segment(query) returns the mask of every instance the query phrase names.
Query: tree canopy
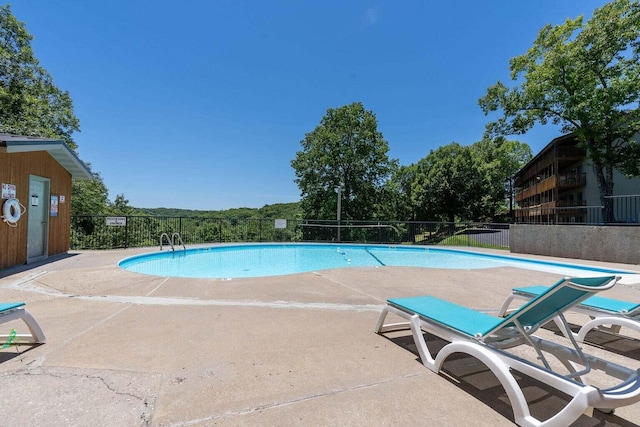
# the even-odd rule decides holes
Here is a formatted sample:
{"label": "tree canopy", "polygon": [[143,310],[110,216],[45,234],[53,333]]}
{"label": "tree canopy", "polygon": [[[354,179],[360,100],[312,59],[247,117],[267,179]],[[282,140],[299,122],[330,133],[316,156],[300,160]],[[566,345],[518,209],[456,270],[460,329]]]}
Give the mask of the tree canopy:
{"label": "tree canopy", "polygon": [[493,139],[486,138],[472,145],[472,149],[479,162],[479,171],[485,178],[487,185],[485,191],[483,203],[483,215],[491,217],[502,211],[509,211],[509,219],[511,220],[514,193],[513,178],[514,174],[526,164],[533,157],[531,149],[528,144],[515,140],[508,140],[503,137],[497,137]]}
{"label": "tree canopy", "polygon": [[373,112],[365,110],[362,103],[357,102],[335,109],[328,109],[320,124],[301,141],[302,149],[296,153],[296,157],[291,163],[296,175],[296,182],[301,192],[301,204],[305,218],[316,219],[335,219],[337,212],[337,193],[341,194],[341,219],[374,219],[378,214],[384,185],[397,165],[397,160],[390,160],[388,156],[389,146],[377,128],[377,121]]}
{"label": "tree canopy", "polygon": [[[75,151],[77,146],[72,137],[74,132],[79,131],[79,121],[74,113],[72,100],[68,92],[60,90],[54,83],[52,76],[41,66],[31,47],[32,35],[28,32],[24,23],[19,21],[12,13],[9,5],[0,6],[0,132],[12,134],[34,136],[62,140]],[[71,205],[72,215],[102,215],[108,204],[108,191],[100,175],[94,172],[94,180],[73,180]]]}
{"label": "tree canopy", "polygon": [[457,143],[452,143],[431,151],[429,155],[418,162],[416,175],[412,188],[412,195],[413,201],[421,213],[420,217],[453,222],[458,218],[464,220],[471,220],[479,217],[482,209],[482,196],[486,187],[486,182],[479,169],[480,165],[469,147],[462,146]]}
{"label": "tree canopy", "polygon": [[512,175],[532,158],[531,149],[527,144],[499,137],[492,140],[487,138],[466,147],[454,142],[431,151],[427,156],[414,164],[400,167],[386,186],[387,196],[385,204],[387,217],[402,220],[429,221],[485,221],[508,220],[509,202],[513,192]]}
{"label": "tree canopy", "polygon": [[99,173],[93,173],[93,180],[74,180],[72,187],[72,194],[71,215],[101,215],[105,213],[105,210],[109,203],[108,198],[108,191]]}
{"label": "tree canopy", "polygon": [[31,46],[32,36],[27,30],[24,23],[17,20],[12,13],[9,5],[0,6],[0,132],[23,135],[62,139],[73,149],[77,148],[72,138],[72,133],[79,130],[79,122],[74,114],[72,101],[69,93],[56,88],[52,77],[40,64],[36,58]]}
{"label": "tree canopy", "polygon": [[500,110],[504,114],[487,127],[491,135],[523,134],[537,123],[543,125],[549,122],[560,125],[563,132],[573,134],[579,145],[586,149],[598,181],[602,204],[609,206],[604,196],[613,195],[613,169],[617,168],[628,176],[640,176],[640,147],[634,137],[640,130],[640,113],[638,109],[640,94],[640,4],[633,0],[615,0],[594,11],[592,18],[586,24],[582,17],[567,20],[561,25],[547,25],[541,29],[532,47],[524,54],[510,59],[511,78],[517,85],[511,88],[499,81],[490,87],[478,103],[486,114]]}

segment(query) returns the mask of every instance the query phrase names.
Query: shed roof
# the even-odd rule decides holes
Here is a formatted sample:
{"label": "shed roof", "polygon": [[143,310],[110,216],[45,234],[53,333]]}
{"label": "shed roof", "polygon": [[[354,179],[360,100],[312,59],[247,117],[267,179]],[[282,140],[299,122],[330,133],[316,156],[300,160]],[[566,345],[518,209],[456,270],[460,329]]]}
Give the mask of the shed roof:
{"label": "shed roof", "polygon": [[7,134],[0,134],[0,152],[12,153],[25,152],[47,151],[53,158],[71,174],[73,179],[92,179],[93,175],[89,169],[79,158],[71,148],[63,141],[27,136],[23,136]]}

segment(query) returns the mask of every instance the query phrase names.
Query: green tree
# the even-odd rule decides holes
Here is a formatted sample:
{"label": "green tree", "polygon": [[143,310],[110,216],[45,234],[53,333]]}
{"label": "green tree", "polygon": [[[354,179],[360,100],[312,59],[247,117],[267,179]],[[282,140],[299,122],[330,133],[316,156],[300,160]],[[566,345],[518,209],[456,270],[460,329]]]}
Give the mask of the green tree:
{"label": "green tree", "polygon": [[129,201],[124,196],[124,194],[118,194],[115,199],[113,203],[110,203],[108,209],[108,213],[112,215],[134,215],[134,209],[129,205]]}
{"label": "green tree", "polygon": [[35,56],[31,46],[32,35],[28,32],[24,23],[17,20],[12,13],[9,5],[0,6],[0,131],[8,133],[62,139],[73,149],[77,148],[72,138],[73,131],[79,131],[79,121],[74,115],[72,101],[68,92],[62,91],[56,87],[50,74],[41,66]]}
{"label": "green tree", "polygon": [[285,219],[292,219],[301,218],[302,214],[300,211],[300,207],[298,202],[291,203],[280,203],[269,205],[264,206],[258,210],[257,218],[265,218],[274,219],[278,218]]}
{"label": "green tree", "polygon": [[375,219],[379,214],[379,202],[385,183],[397,166],[397,160],[390,160],[388,156],[389,146],[377,128],[377,121],[373,112],[365,110],[363,103],[353,103],[336,109],[328,109],[320,124],[301,141],[302,149],[296,153],[296,157],[291,163],[296,175],[295,181],[301,191],[301,205],[305,218],[318,219],[335,219],[337,211],[337,194],[341,193],[341,219]]}
{"label": "green tree", "polygon": [[[77,146],[72,137],[73,133],[79,130],[79,121],[74,113],[72,100],[68,92],[60,90],[54,83],[52,76],[41,66],[34,53],[31,44],[33,37],[27,30],[25,24],[17,19],[12,13],[9,5],[0,6],[0,132],[13,134],[34,136],[62,140],[73,150],[77,150]],[[93,175],[97,178],[93,181],[73,180],[71,206],[73,215],[84,214],[101,214],[107,204],[107,190],[98,174]]]}
{"label": "green tree", "polygon": [[500,211],[509,211],[509,221],[512,215],[514,191],[513,182],[513,175],[529,161],[532,157],[531,149],[528,144],[513,140],[508,140],[503,137],[497,137],[493,139],[486,138],[470,146],[477,157],[480,171],[486,179],[487,187],[483,202],[485,213],[489,216],[495,218]]}
{"label": "green tree", "polygon": [[487,191],[487,182],[480,169],[479,158],[475,156],[472,149],[455,143],[451,143],[434,151],[417,163],[415,177],[411,190],[412,203],[416,208],[417,220],[445,220],[451,222],[458,220],[477,220],[485,214],[483,202],[483,198]]}
{"label": "green tree", "polygon": [[385,202],[382,207],[382,217],[389,219],[393,219],[401,221],[415,221],[417,217],[416,208],[412,194],[413,184],[416,178],[417,168],[417,164],[412,164],[408,166],[401,166],[395,170],[392,176],[385,186]]}
{"label": "green tree", "polygon": [[615,0],[594,11],[591,19],[584,24],[583,17],[566,20],[564,24],[553,26],[547,25],[541,29],[532,47],[525,54],[510,59],[511,78],[519,84],[510,89],[499,81],[488,89],[486,95],[478,101],[485,114],[502,109],[503,115],[487,126],[492,135],[523,134],[537,123],[544,125],[549,121],[560,126],[563,132],[573,134],[578,144],[586,149],[597,178],[602,203],[605,207],[606,220],[613,220],[612,203],[605,197],[613,194],[613,169],[617,168],[628,176],[640,176],[640,146],[633,138],[640,130],[640,113],[638,109],[640,94],[640,3],[632,0]]}
{"label": "green tree", "polygon": [[72,189],[72,196],[71,215],[101,215],[105,213],[105,209],[108,204],[108,191],[99,173],[93,172],[93,180],[78,180],[74,181]]}
{"label": "green tree", "polygon": [[74,217],[71,224],[71,248],[89,248],[93,247],[91,240],[92,235],[103,226],[104,220],[91,215],[101,215],[105,214],[105,209],[108,203],[108,191],[103,182],[101,176],[97,173],[93,173],[93,180],[75,180],[72,187],[71,206],[71,215]]}

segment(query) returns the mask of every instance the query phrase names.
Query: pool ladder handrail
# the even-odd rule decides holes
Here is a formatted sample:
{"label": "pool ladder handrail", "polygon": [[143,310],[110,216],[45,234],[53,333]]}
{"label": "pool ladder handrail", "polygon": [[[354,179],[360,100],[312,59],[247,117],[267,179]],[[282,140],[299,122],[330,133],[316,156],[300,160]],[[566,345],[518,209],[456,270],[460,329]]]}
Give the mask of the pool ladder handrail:
{"label": "pool ladder handrail", "polygon": [[177,236],[178,241],[185,251],[186,251],[186,247],[179,233],[175,232],[172,236],[172,242],[177,245],[176,238]]}
{"label": "pool ladder handrail", "polygon": [[[179,233],[175,232],[176,233],[173,233],[171,237],[165,232],[164,231],[161,235],[160,240],[160,250],[164,249],[163,248],[163,238],[166,237],[167,241],[167,242],[171,247],[172,251],[175,251],[174,244],[177,245],[178,241],[185,251],[186,251],[186,247]],[[177,237],[177,241],[175,240]]]}

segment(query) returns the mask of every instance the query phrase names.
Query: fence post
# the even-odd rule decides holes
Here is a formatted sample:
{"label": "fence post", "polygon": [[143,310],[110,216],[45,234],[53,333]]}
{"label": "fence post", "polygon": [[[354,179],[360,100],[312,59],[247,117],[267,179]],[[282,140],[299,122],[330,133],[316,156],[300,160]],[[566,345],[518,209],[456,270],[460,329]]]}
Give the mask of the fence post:
{"label": "fence post", "polygon": [[129,248],[128,247],[128,238],[129,232],[128,234],[129,228],[129,216],[125,216],[125,249]]}

